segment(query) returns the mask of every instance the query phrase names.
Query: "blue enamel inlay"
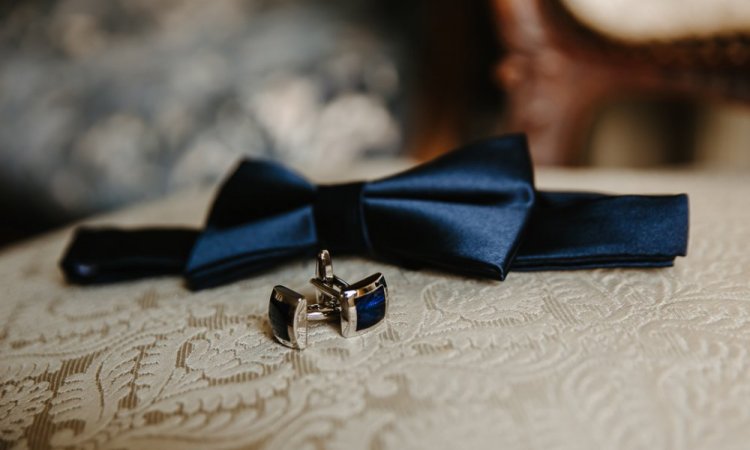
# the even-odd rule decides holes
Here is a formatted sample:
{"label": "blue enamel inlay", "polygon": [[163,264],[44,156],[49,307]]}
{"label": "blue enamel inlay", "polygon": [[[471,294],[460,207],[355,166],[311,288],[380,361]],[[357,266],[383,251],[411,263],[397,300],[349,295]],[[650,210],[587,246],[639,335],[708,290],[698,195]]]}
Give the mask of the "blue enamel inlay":
{"label": "blue enamel inlay", "polygon": [[291,341],[288,330],[289,322],[294,315],[294,313],[292,305],[275,300],[272,295],[269,305],[268,315],[269,317],[269,321],[275,336],[286,341]]}
{"label": "blue enamel inlay", "polygon": [[386,311],[385,285],[381,285],[375,290],[357,299],[355,306],[357,317],[357,331],[363,330],[371,327],[377,324],[385,317]]}

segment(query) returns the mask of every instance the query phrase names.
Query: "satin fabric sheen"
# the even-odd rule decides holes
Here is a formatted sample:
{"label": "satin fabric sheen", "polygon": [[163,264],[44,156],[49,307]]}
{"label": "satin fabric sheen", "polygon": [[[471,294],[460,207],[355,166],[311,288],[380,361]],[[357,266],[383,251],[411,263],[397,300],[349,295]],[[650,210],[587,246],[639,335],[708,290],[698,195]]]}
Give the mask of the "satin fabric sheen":
{"label": "satin fabric sheen", "polygon": [[472,144],[410,170],[378,181],[316,186],[299,175],[273,162],[244,160],[221,187],[202,231],[171,229],[120,230],[108,228],[79,228],[60,264],[69,282],[84,284],[125,280],[151,275],[183,273],[191,289],[201,289],[231,282],[299,256],[312,255],[323,247],[335,254],[364,254],[411,268],[430,267],[460,274],[503,280],[510,270],[583,269],[597,267],[659,267],[672,265],[674,257],[686,255],[688,232],[688,203],[686,195],[650,196],[535,191],[528,149],[524,135],[509,135]]}

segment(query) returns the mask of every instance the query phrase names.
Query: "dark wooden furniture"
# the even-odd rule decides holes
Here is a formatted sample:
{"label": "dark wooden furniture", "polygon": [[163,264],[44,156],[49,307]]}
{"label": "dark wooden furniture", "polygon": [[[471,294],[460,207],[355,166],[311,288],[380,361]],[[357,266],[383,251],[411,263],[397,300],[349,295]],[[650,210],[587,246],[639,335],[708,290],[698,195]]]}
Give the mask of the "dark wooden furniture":
{"label": "dark wooden furniture", "polygon": [[614,41],[583,26],[556,0],[492,0],[498,38],[507,52],[497,65],[496,79],[508,98],[508,129],[528,132],[535,163],[571,165],[584,162],[585,141],[597,111],[607,102],[634,96],[650,96],[750,102],[750,35],[718,35],[714,38],[633,44]]}

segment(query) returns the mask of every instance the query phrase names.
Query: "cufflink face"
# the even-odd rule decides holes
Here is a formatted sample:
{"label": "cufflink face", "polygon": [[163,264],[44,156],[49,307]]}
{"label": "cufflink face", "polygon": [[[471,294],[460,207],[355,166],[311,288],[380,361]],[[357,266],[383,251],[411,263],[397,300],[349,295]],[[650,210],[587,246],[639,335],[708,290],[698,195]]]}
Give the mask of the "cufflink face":
{"label": "cufflink face", "polygon": [[382,273],[376,273],[366,278],[348,286],[342,291],[340,298],[341,308],[341,328],[343,337],[353,337],[373,329],[383,322],[387,313],[388,301],[388,289]]}
{"label": "cufflink face", "polygon": [[268,313],[270,325],[275,338],[284,345],[296,349],[304,349],[307,345],[307,300],[303,295],[283,286],[275,286],[270,297]]}

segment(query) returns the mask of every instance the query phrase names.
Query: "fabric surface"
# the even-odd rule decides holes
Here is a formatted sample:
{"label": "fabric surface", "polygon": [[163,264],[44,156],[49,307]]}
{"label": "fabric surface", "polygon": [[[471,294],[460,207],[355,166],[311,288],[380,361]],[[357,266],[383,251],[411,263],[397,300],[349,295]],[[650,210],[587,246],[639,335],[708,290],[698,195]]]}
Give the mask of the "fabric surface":
{"label": "fabric surface", "polygon": [[[313,261],[297,262],[229,286],[192,293],[173,277],[96,287],[66,286],[56,264],[70,234],[70,229],[15,247],[0,256],[0,448],[153,448],[168,449],[239,448],[537,449],[746,448],[750,411],[750,260],[746,250],[750,237],[750,186],[745,175],[680,172],[596,172],[592,171],[540,172],[537,182],[541,188],[658,194],[685,191],[691,196],[691,236],[687,258],[677,259],[674,267],[658,269],[603,269],[566,272],[511,273],[504,282],[472,279],[429,271],[412,271],[355,258],[333,258],[337,275],[356,280],[378,270],[384,273],[392,296],[385,326],[360,337],[345,340],[334,325],[320,324],[310,328],[309,348],[299,353],[273,342],[266,311],[272,286],[280,283],[299,290],[313,273]],[[115,214],[97,223],[199,226],[212,192],[186,192],[178,197]]]}

